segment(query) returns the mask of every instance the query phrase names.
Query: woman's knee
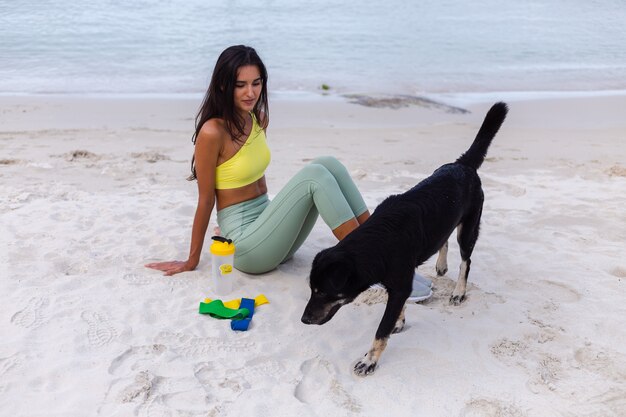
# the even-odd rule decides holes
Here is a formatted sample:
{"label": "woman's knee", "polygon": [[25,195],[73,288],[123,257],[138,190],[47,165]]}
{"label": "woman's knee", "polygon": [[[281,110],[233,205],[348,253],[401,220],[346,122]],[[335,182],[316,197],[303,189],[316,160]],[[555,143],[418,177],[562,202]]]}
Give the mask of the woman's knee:
{"label": "woman's knee", "polygon": [[323,166],[330,171],[332,175],[336,177],[339,175],[348,175],[347,168],[336,158],[332,156],[322,156],[313,160],[310,164],[315,164]]}
{"label": "woman's knee", "polygon": [[320,184],[329,185],[328,182],[332,183],[336,182],[334,176],[330,170],[323,165],[319,164],[313,164],[313,163],[306,166],[301,170],[299,174],[302,178],[310,181],[316,183]]}
{"label": "woman's knee", "polygon": [[333,156],[321,156],[316,158],[310,163],[312,164],[316,164],[324,166],[328,169],[329,169],[337,167],[343,167],[343,165],[338,159]]}

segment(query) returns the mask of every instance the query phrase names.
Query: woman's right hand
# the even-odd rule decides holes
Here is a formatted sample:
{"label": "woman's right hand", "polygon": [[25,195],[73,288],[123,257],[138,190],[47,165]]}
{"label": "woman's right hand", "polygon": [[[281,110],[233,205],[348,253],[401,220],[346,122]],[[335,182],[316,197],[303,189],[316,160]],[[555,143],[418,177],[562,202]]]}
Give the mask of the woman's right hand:
{"label": "woman's right hand", "polygon": [[163,271],[165,276],[169,276],[183,272],[190,271],[194,270],[197,265],[194,265],[188,261],[169,261],[165,262],[158,262],[146,264],[145,267],[158,270]]}

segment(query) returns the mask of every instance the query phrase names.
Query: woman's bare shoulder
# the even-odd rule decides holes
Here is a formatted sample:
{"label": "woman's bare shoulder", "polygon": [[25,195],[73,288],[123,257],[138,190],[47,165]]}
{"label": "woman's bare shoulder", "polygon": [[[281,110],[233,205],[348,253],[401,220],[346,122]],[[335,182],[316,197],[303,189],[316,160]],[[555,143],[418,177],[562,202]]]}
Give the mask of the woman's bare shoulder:
{"label": "woman's bare shoulder", "polygon": [[205,122],[201,128],[198,135],[196,139],[196,144],[211,145],[221,144],[226,136],[227,138],[227,133],[225,129],[223,120],[215,118],[212,118]]}

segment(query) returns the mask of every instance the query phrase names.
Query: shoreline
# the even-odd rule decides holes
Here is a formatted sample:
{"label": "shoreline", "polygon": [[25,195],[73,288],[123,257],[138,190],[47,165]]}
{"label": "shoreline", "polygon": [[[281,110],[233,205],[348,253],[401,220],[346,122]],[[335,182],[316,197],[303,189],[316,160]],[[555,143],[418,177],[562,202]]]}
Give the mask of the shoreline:
{"label": "shoreline", "polygon": [[[308,92],[279,93],[270,95],[270,131],[276,126],[306,126],[312,128],[326,126],[349,127],[368,126],[377,128],[418,126],[448,123],[453,120],[476,123],[485,109],[496,101],[503,101],[514,107],[506,123],[526,129],[531,126],[594,129],[598,127],[622,127],[626,125],[620,109],[626,107],[626,90],[589,92],[507,92],[478,94],[460,93],[444,95],[372,95],[362,94],[344,95]],[[4,107],[4,123],[2,129],[12,131],[23,128],[30,130],[47,123],[49,128],[60,127],[96,128],[103,125],[146,126],[150,128],[190,132],[193,128],[195,117],[202,101],[203,95],[136,95],[132,94],[78,95],[36,94],[0,95],[0,106]],[[32,111],[44,109],[42,123],[32,123]],[[154,118],[151,113],[163,114],[161,118]],[[317,115],[317,119],[308,117],[308,113]],[[16,106],[24,107],[18,112]]]}
{"label": "shoreline", "polygon": [[[539,90],[507,91],[429,92],[425,91],[405,94],[401,93],[368,92],[359,90],[342,92],[331,90],[325,91],[321,90],[269,90],[269,100],[290,101],[327,100],[349,100],[351,96],[359,96],[377,98],[422,98],[436,100],[444,103],[463,104],[477,104],[496,100],[507,101],[525,101],[536,100],[626,96],[626,89],[590,90]],[[143,99],[202,100],[204,92],[190,93],[131,93],[97,92],[65,93],[55,92],[51,93],[15,92],[0,92],[0,98],[19,98],[38,97],[42,98],[103,99]]]}

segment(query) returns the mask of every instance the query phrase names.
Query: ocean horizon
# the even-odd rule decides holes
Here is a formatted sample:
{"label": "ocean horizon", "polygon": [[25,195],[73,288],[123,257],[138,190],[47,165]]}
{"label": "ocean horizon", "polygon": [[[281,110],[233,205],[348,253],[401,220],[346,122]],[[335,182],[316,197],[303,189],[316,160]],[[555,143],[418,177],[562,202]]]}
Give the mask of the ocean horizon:
{"label": "ocean horizon", "polygon": [[11,2],[0,0],[0,53],[4,60],[0,68],[0,94],[195,95],[205,92],[218,54],[228,45],[243,44],[254,46],[268,67],[270,89],[276,93],[319,92],[325,85],[331,93],[403,94],[408,95],[507,92],[574,92],[626,90],[626,8],[621,0],[584,1],[574,0],[512,2],[485,0],[469,3],[453,0],[411,2],[392,0],[383,3],[370,0],[338,2],[323,0],[313,3],[300,0],[241,0],[225,1],[175,0],[164,4],[155,0],[129,1],[33,1]]}

